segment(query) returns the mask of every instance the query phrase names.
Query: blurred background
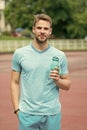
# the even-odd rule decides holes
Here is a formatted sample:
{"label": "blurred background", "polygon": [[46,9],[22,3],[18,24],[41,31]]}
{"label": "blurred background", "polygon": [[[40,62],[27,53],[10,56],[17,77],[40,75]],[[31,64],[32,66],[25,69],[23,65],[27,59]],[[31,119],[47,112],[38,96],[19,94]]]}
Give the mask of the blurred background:
{"label": "blurred background", "polygon": [[[50,0],[42,1],[44,0],[36,0],[38,1],[32,0],[0,0],[0,53],[7,52],[13,52],[16,48],[29,44],[29,40],[32,41],[33,36],[32,31],[33,19],[33,15],[41,13],[45,13],[49,15],[52,18],[53,22],[53,32],[51,36],[50,37],[52,45],[57,46],[59,49],[64,50],[87,50],[87,0],[62,0],[55,0],[55,2]],[[11,41],[8,40],[13,40]],[[65,42],[65,46],[64,44]]]}
{"label": "blurred background", "polygon": [[[55,0],[55,2],[50,0],[42,1],[44,0],[36,0],[38,1],[32,0],[7,0],[0,0],[0,53],[7,52],[13,52],[16,48],[29,44],[29,40],[32,41],[33,36],[32,31],[33,19],[33,15],[41,13],[45,13],[49,15],[52,18],[53,22],[53,32],[51,36],[50,37],[52,45],[56,46],[57,47],[62,50],[87,50],[87,1],[85,0],[60,0]],[[8,41],[11,40],[13,41]],[[64,44],[65,42],[65,46]]]}
{"label": "blurred background", "polygon": [[[70,38],[68,39],[75,38],[86,38],[87,34],[87,1],[85,0],[64,0],[55,0],[55,2],[50,0],[42,1],[44,0],[36,0],[38,1],[32,0],[11,0],[0,0],[0,31],[2,35],[7,34],[9,34],[13,32],[24,32],[21,34],[29,36],[28,35],[29,33],[30,37],[32,37],[31,34],[30,34],[33,23],[33,15],[37,14],[38,13],[45,13],[52,17],[53,21],[53,38]],[[15,35],[17,34],[12,34]],[[24,31],[25,29],[25,33]]]}
{"label": "blurred background", "polygon": [[29,44],[33,41],[32,27],[33,23],[33,15],[41,13],[45,13],[47,14],[52,18],[53,22],[53,32],[48,42],[56,48],[64,51],[67,57],[69,65],[70,76],[72,81],[72,85],[70,91],[68,92],[60,91],[60,97],[62,105],[62,114],[63,116],[62,121],[61,130],[87,130],[87,0],[54,0],[56,1],[48,0],[14,0],[0,0],[0,130],[17,130],[18,126],[18,122],[17,117],[13,114],[13,110],[11,102],[10,91],[11,66],[12,56],[12,55],[15,50],[16,49]]}

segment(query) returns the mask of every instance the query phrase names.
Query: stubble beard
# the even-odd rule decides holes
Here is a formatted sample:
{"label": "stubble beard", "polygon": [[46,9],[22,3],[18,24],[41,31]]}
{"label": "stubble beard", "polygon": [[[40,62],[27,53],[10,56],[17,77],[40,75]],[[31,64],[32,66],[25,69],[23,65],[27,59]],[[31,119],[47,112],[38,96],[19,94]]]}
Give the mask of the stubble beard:
{"label": "stubble beard", "polygon": [[37,37],[35,37],[36,41],[38,44],[42,44],[46,43],[48,39],[46,38],[45,40],[41,40]]}

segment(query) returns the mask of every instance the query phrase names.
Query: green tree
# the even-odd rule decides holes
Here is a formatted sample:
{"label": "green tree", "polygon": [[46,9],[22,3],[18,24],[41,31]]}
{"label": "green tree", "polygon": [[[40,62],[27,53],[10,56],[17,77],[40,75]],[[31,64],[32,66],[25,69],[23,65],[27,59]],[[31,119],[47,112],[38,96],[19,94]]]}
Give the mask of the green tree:
{"label": "green tree", "polygon": [[33,15],[39,13],[46,13],[52,17],[53,21],[53,34],[58,37],[73,38],[81,38],[86,36],[87,32],[86,29],[87,31],[87,4],[86,0],[80,1],[82,0],[54,0],[56,1],[46,0],[47,1],[39,0],[35,1],[35,0],[15,0],[11,0],[7,5],[5,11],[6,19],[11,25],[13,29],[13,30],[18,27],[27,28],[31,29],[33,22]]}
{"label": "green tree", "polygon": [[68,25],[67,26],[67,34],[70,35],[71,38],[84,38],[87,34],[87,1],[86,0],[80,1],[82,0],[76,0],[76,2],[74,1],[73,0],[73,5],[74,3],[75,2],[75,6],[71,7],[72,8],[71,15],[71,19],[72,19]]}

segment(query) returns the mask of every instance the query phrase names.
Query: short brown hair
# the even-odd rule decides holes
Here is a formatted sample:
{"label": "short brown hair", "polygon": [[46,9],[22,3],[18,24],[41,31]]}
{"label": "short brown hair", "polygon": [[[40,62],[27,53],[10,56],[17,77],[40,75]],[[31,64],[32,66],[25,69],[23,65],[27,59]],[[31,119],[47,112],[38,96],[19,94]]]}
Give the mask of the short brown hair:
{"label": "short brown hair", "polygon": [[36,22],[38,22],[40,20],[44,20],[49,22],[52,28],[52,21],[51,17],[45,14],[36,14],[38,15],[34,15],[34,22],[33,26],[35,26]]}

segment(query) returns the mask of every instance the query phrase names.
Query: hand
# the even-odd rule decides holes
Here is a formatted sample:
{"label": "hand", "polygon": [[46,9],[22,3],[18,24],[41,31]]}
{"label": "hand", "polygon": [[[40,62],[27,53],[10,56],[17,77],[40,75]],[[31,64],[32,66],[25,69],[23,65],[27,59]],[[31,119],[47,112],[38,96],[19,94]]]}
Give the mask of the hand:
{"label": "hand", "polygon": [[59,71],[57,70],[51,70],[50,73],[50,78],[54,80],[56,83],[60,78]]}

